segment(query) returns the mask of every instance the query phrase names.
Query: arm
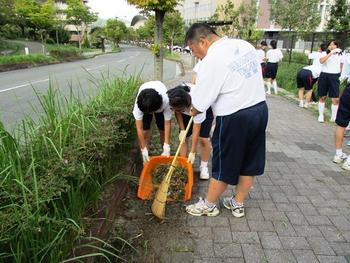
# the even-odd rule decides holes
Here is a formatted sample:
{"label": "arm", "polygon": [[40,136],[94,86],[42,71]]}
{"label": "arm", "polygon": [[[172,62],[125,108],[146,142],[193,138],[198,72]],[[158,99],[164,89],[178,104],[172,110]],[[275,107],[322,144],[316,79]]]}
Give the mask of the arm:
{"label": "arm", "polygon": [[332,56],[332,53],[331,52],[325,56],[320,58],[320,63],[323,64]]}
{"label": "arm", "polygon": [[179,126],[180,130],[184,130],[187,128],[183,126],[185,125],[184,124],[182,114],[179,112],[175,112],[176,119]]}
{"label": "arm", "polygon": [[171,120],[165,120],[164,125],[164,132],[165,136],[164,139],[164,143],[168,144],[169,145],[170,145],[170,141],[171,129]]}
{"label": "arm", "polygon": [[143,126],[143,121],[141,120],[136,120],[135,122],[136,126],[137,134],[139,142],[140,148],[143,149],[146,147],[146,143],[145,141],[143,131],[144,133]]}
{"label": "arm", "polygon": [[198,141],[201,125],[200,123],[195,123],[193,124],[192,141],[191,152],[194,153],[196,152],[196,149]]}

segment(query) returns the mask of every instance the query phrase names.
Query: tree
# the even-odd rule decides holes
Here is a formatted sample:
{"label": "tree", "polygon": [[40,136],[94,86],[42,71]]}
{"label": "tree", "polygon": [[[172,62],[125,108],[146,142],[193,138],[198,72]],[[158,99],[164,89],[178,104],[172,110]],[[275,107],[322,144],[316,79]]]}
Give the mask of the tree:
{"label": "tree", "polygon": [[128,0],[129,3],[135,5],[141,9],[155,12],[155,37],[154,46],[153,50],[155,51],[155,78],[159,80],[163,80],[163,49],[162,45],[163,37],[163,27],[164,17],[166,12],[173,11],[175,7],[179,2],[175,0]]}
{"label": "tree", "polygon": [[105,30],[107,37],[108,38],[112,40],[114,45],[114,48],[117,48],[119,46],[118,44],[123,36],[127,33],[127,28],[125,24],[123,22],[116,19],[108,19],[106,24],[106,28]]}
{"label": "tree", "polygon": [[67,19],[67,23],[71,24],[76,26],[77,31],[79,44],[79,48],[81,49],[81,45],[86,29],[86,28],[89,24],[94,22],[97,21],[97,14],[90,11],[88,6],[84,5],[82,1],[78,0],[67,0],[67,2],[68,6],[66,11]]}
{"label": "tree", "polygon": [[0,26],[2,26],[12,22],[14,15],[14,1],[12,0],[0,0]]}
{"label": "tree", "polygon": [[42,44],[44,44],[46,37],[45,37],[47,32],[55,26],[56,21],[55,17],[56,13],[56,11],[53,0],[48,0],[43,3],[43,4],[39,5],[37,11],[34,13],[30,13],[29,16],[35,30],[36,31],[38,30],[41,37]]}
{"label": "tree", "polygon": [[336,38],[340,40],[343,45],[345,46],[348,44],[345,42],[349,41],[346,36],[345,32],[349,32],[350,26],[350,7],[346,0],[336,0],[334,5],[332,5],[330,12],[330,18],[328,21],[327,25],[327,29],[336,32]]}
{"label": "tree", "polygon": [[184,27],[185,23],[181,15],[178,11],[174,11],[176,12],[167,13],[165,16],[164,23],[164,36],[165,42],[170,43],[171,49],[171,51],[174,43],[183,43],[184,37],[184,32],[185,28]]}
{"label": "tree", "polygon": [[[15,5],[14,3],[15,11],[15,23],[21,28],[22,32],[22,37],[26,36],[25,35],[25,28],[35,28],[35,27],[32,22],[31,16],[34,14],[38,13],[40,8],[39,4],[34,0],[15,0]],[[34,38],[35,40],[35,36],[34,34]]]}
{"label": "tree", "polygon": [[316,29],[320,22],[320,15],[318,9],[318,0],[270,0],[271,8],[271,18],[283,29],[288,29],[291,36],[289,62],[291,61],[292,50],[294,38],[294,35],[290,33],[293,31],[299,31],[303,32],[308,31],[312,31]]}

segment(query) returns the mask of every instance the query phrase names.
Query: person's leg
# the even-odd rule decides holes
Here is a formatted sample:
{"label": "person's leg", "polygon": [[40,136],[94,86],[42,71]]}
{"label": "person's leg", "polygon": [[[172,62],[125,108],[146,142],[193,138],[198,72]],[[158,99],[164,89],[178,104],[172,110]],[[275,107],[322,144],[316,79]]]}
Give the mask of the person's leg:
{"label": "person's leg", "polygon": [[272,85],[274,89],[275,94],[277,95],[278,93],[278,88],[277,84],[276,79],[273,79],[272,84]]}
{"label": "person's leg", "polygon": [[324,116],[325,102],[327,97],[325,96],[323,96],[319,98],[318,107],[319,114],[318,121],[320,122],[324,122]]}
{"label": "person's leg", "polygon": [[185,157],[187,157],[188,145],[188,140],[187,137],[183,145],[181,146],[180,151],[180,156]]}
{"label": "person's leg", "polygon": [[235,199],[238,204],[243,204],[245,200],[248,195],[249,191],[253,185],[254,178],[253,176],[241,175],[239,178],[239,182],[236,187],[235,190]]}
{"label": "person's leg", "polygon": [[144,130],[143,135],[144,135],[144,139],[146,144],[146,147],[149,149],[150,144],[151,132],[150,130]]}
{"label": "person's leg", "polygon": [[302,87],[303,88],[299,88],[298,92],[299,102],[299,107],[304,107],[304,88]]}
{"label": "person's leg", "polygon": [[211,149],[211,143],[209,139],[210,138],[206,138],[200,137],[200,157],[201,161],[200,168],[200,179],[209,179],[209,175],[208,162],[210,157]]}
{"label": "person's leg", "polygon": [[161,113],[154,113],[155,118],[157,127],[158,127],[160,138],[161,147],[163,146],[165,138],[164,125],[165,125],[164,116],[163,112],[159,112]]}
{"label": "person's leg", "polygon": [[339,102],[339,98],[332,98],[331,114],[331,122],[334,122],[336,118],[338,109]]}
{"label": "person's leg", "polygon": [[272,82],[272,78],[268,78],[267,81],[266,85],[267,87],[267,94],[271,94],[271,88]]}
{"label": "person's leg", "polygon": [[344,136],[345,127],[340,127],[342,126],[337,125],[335,132],[335,145],[336,151],[333,160],[334,163],[338,163],[338,164],[344,161],[344,160],[347,157],[345,153],[343,153],[342,148]]}
{"label": "person's leg", "polygon": [[209,203],[216,203],[222,194],[223,193],[224,193],[227,188],[227,183],[214,179],[216,178],[211,178],[210,181],[208,189],[208,191],[206,199]]}
{"label": "person's leg", "polygon": [[312,96],[312,90],[313,89],[309,90],[306,92],[306,96],[304,105],[306,108],[310,105]]}

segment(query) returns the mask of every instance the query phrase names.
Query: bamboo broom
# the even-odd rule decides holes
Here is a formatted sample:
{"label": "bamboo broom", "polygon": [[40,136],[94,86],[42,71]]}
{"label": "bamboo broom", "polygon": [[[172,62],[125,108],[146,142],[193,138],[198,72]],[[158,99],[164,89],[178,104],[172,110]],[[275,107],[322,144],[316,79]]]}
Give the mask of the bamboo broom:
{"label": "bamboo broom", "polygon": [[181,140],[171,164],[169,170],[159,187],[152,205],[151,210],[152,208],[152,213],[157,217],[161,219],[164,219],[165,213],[165,209],[167,198],[170,181],[172,175],[175,170],[175,164],[180,151],[180,149],[182,145],[185,141],[186,140],[186,136],[191,126],[193,120],[193,116],[192,116],[189,121],[185,131],[185,133],[182,139]]}

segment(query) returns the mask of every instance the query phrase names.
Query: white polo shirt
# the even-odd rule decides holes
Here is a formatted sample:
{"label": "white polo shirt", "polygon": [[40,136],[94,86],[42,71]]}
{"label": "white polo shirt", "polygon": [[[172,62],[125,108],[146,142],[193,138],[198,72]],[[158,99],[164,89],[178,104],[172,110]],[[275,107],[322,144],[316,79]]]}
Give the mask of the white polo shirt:
{"label": "white polo shirt", "polygon": [[209,48],[206,55],[202,60],[200,67],[197,74],[197,82],[196,87],[193,91],[192,96],[192,103],[195,108],[201,112],[205,112],[211,105],[214,116],[222,116],[229,115],[242,109],[247,108],[265,100],[265,92],[261,69],[260,62],[255,49],[251,44],[243,40],[231,39],[224,37],[219,40],[214,42]]}
{"label": "white polo shirt", "polygon": [[322,64],[322,68],[321,71],[325,73],[336,74],[342,73],[341,72],[340,64],[341,64],[343,59],[341,54],[334,54],[330,56],[326,62]]}
{"label": "white polo shirt", "polygon": [[320,62],[320,58],[325,56],[326,54],[327,56],[326,52],[322,51],[324,52],[313,52],[308,55],[308,58],[312,60],[312,64],[315,65],[319,65],[317,66],[322,67],[322,64]]}
{"label": "white polo shirt", "polygon": [[277,63],[282,60],[283,56],[283,54],[280,49],[272,49],[268,50],[266,54],[266,59],[267,57],[268,62],[273,63]]}
{"label": "white polo shirt", "polygon": [[194,68],[193,69],[194,72],[197,73],[199,69],[201,62],[201,60],[199,60],[196,64]]}
{"label": "white polo shirt", "polygon": [[344,63],[342,72],[341,74],[342,78],[347,78],[347,82],[350,83],[350,53],[349,53],[345,55],[344,54],[342,62]]}
{"label": "white polo shirt", "polygon": [[303,67],[303,69],[310,70],[312,73],[312,78],[316,79],[317,78],[319,77],[321,71],[321,67],[320,67],[317,65],[311,65]]}
{"label": "white polo shirt", "polygon": [[171,120],[172,115],[172,111],[169,104],[169,99],[166,93],[167,92],[167,88],[162,82],[158,81],[150,81],[142,84],[139,89],[135,102],[133,110],[133,115],[136,120],[142,120],[144,115],[144,114],[139,108],[137,104],[137,99],[141,91],[147,89],[153,89],[159,93],[162,97],[162,101],[163,101],[160,109],[154,112],[160,113],[158,112],[163,112],[165,121],[166,120]]}
{"label": "white polo shirt", "polygon": [[265,60],[264,59],[266,58],[265,51],[261,49],[257,49],[256,51],[259,59],[260,59],[260,63],[265,63]]}

